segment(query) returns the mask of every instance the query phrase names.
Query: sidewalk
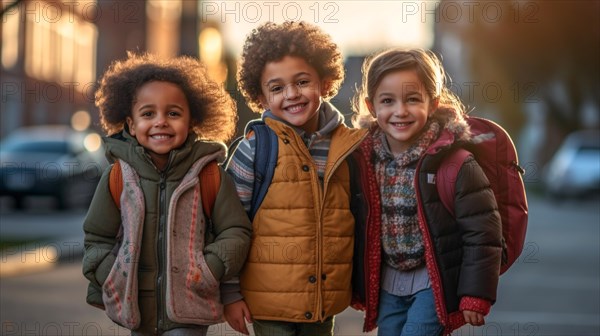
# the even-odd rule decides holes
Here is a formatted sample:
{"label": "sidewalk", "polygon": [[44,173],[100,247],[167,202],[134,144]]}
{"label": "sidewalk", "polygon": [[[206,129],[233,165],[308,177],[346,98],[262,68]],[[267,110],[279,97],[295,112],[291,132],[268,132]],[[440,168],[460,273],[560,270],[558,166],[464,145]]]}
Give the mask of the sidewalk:
{"label": "sidewalk", "polygon": [[24,212],[16,212],[1,208],[0,213],[0,236],[4,242],[19,241],[27,241],[25,245],[10,246],[0,251],[0,277],[13,276],[48,269],[56,266],[62,262],[73,262],[81,259],[84,250],[82,225],[86,210],[78,209],[70,212],[58,213],[42,208]]}

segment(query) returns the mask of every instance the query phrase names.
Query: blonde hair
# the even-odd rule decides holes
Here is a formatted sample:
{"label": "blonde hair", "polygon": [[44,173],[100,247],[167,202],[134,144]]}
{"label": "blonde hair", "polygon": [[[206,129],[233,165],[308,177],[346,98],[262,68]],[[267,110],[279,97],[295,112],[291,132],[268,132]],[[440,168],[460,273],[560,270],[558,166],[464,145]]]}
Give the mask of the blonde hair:
{"label": "blonde hair", "polygon": [[371,56],[364,61],[362,69],[363,77],[361,86],[353,98],[353,109],[357,114],[352,122],[356,127],[369,128],[375,120],[367,108],[366,100],[373,96],[381,81],[387,74],[398,71],[407,70],[415,70],[431,100],[438,100],[438,108],[447,108],[454,109],[458,115],[465,114],[465,108],[460,100],[447,86],[447,76],[439,59],[433,52],[420,49],[395,49],[386,50]]}

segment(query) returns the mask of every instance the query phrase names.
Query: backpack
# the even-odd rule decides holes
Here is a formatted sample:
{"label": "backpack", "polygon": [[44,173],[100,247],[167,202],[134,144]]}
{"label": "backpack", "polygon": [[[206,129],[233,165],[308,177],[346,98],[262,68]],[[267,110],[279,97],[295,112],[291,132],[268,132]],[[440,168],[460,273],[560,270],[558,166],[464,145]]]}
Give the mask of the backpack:
{"label": "backpack", "polygon": [[470,126],[475,142],[466,144],[460,148],[451,152],[442,161],[436,175],[436,186],[444,207],[454,216],[455,196],[455,183],[459,171],[463,163],[468,156],[473,156],[488,178],[496,200],[502,223],[503,253],[500,274],[504,273],[516,260],[523,250],[528,220],[528,208],[525,189],[522,176],[525,172],[518,164],[518,156],[514,145],[508,133],[499,125],[487,119],[466,116],[466,120]]}
{"label": "backpack", "polygon": [[[212,212],[220,186],[220,170],[216,161],[211,161],[200,171],[199,178],[201,186],[201,196],[203,208],[208,228],[207,231],[212,230]],[[117,161],[112,165],[109,177],[109,190],[114,202],[120,210],[120,199],[123,189],[123,182],[120,161]],[[121,227],[117,236],[118,237],[122,235],[122,227]]]}
{"label": "backpack", "polygon": [[[248,214],[251,221],[252,221],[262,202],[266,194],[271,183],[277,162],[278,152],[278,138],[275,132],[271,128],[266,125],[262,119],[254,119],[247,123],[244,133],[247,138],[253,131],[255,138],[256,145],[255,147],[254,168],[255,176],[251,204],[251,208]],[[240,136],[231,143],[228,151],[230,154],[224,165],[228,166],[233,154],[245,136]]]}

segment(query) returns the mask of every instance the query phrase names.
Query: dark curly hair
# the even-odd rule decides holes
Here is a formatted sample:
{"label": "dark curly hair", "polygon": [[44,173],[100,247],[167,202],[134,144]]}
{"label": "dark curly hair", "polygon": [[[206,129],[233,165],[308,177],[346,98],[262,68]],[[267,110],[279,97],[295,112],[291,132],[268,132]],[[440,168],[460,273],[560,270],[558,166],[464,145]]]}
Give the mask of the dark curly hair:
{"label": "dark curly hair", "polygon": [[123,128],[127,117],[131,116],[131,112],[137,92],[141,86],[152,81],[163,81],[172,83],[179,86],[187,98],[191,116],[192,130],[199,138],[225,142],[234,135],[237,118],[236,105],[231,97],[222,86],[209,79],[204,65],[194,58],[184,56],[173,58],[163,59],[151,54],[137,54],[129,52],[127,59],[113,62],[100,80],[98,89],[95,94],[95,105],[99,108],[101,125],[108,136],[120,132]]}
{"label": "dark curly hair", "polygon": [[243,49],[240,68],[237,74],[238,85],[250,108],[257,112],[263,111],[259,100],[261,93],[261,79],[262,73],[267,63],[281,60],[286,56],[296,56],[303,59],[316,70],[321,79],[329,82],[329,91],[322,97],[326,99],[335,96],[344,78],[344,71],[342,55],[337,45],[332,41],[330,36],[322,31],[319,27],[305,22],[286,22],[279,24],[268,22],[252,30],[247,37]]}

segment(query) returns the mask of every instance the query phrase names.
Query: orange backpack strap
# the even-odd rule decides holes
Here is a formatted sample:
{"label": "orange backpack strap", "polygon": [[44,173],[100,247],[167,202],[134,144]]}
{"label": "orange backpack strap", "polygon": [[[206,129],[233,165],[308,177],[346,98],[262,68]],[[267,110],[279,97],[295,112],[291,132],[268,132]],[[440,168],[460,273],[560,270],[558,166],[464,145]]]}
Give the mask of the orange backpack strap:
{"label": "orange backpack strap", "polygon": [[218,165],[216,161],[211,161],[202,169],[199,175],[202,200],[203,208],[208,221],[212,216],[212,212],[220,186],[220,170]]}
{"label": "orange backpack strap", "polygon": [[109,177],[109,190],[113,199],[114,203],[116,204],[118,209],[120,209],[120,198],[123,188],[123,181],[120,162],[118,160],[112,165]]}
{"label": "orange backpack strap", "polygon": [[[202,201],[204,212],[208,219],[210,219],[212,215],[212,211],[220,186],[220,170],[216,161],[211,161],[200,171],[199,176],[201,187]],[[120,198],[123,188],[123,181],[120,162],[118,160],[112,165],[109,177],[109,190],[114,202],[120,210]]]}

